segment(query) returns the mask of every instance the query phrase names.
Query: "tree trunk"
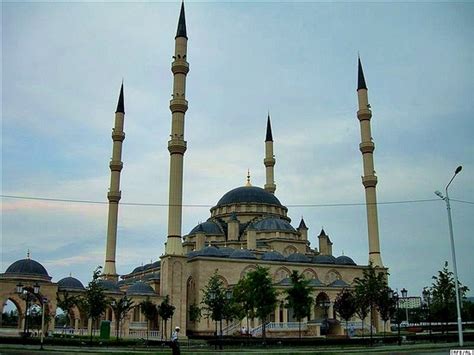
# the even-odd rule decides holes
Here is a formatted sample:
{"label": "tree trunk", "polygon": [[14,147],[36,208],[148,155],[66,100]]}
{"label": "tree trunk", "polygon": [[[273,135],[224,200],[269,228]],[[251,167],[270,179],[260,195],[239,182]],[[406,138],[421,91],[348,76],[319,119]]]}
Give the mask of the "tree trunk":
{"label": "tree trunk", "polygon": [[371,306],[370,309],[370,344],[372,347],[373,335],[373,306]]}
{"label": "tree trunk", "polygon": [[116,339],[118,342],[119,338],[119,334],[120,322],[120,318],[116,316]]}
{"label": "tree trunk", "polygon": [[299,319],[299,339],[301,339],[301,319]]}

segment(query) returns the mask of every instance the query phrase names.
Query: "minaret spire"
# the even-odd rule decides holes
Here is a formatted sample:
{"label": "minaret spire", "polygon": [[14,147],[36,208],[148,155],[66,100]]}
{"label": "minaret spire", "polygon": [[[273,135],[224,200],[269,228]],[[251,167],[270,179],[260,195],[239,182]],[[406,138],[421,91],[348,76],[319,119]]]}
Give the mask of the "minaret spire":
{"label": "minaret spire", "polygon": [[369,255],[369,262],[372,262],[374,266],[383,267],[380,251],[378,222],[377,203],[376,194],[377,176],[375,175],[373,155],[375,148],[371,134],[371,127],[370,122],[372,114],[368,100],[367,88],[360,59],[358,57],[358,86],[357,90],[359,110],[357,112],[357,116],[360,122],[361,138],[361,142],[359,148],[362,154],[364,175],[362,177],[362,183],[365,189],[368,229]]}
{"label": "minaret spire", "polygon": [[112,158],[109,165],[111,172],[110,188],[107,196],[109,201],[108,221],[104,273],[105,278],[116,281],[118,280],[115,263],[118,216],[118,206],[121,198],[120,183],[120,176],[123,165],[121,160],[122,152],[122,145],[125,138],[125,133],[123,132],[125,111],[124,106],[123,81],[122,83],[115,115],[115,124],[112,133],[113,147],[112,154]]}
{"label": "minaret spire", "polygon": [[188,39],[186,31],[184,5],[184,1],[181,6],[181,9],[175,41],[175,53],[171,68],[172,72],[174,76],[172,98],[170,102],[170,108],[172,115],[171,134],[171,138],[168,142],[168,148],[170,155],[169,205],[168,214],[168,236],[165,251],[165,255],[183,255],[181,235],[182,219],[183,168],[184,156],[187,146],[184,136],[185,114],[188,108],[188,103],[185,98],[186,76],[189,71],[189,65],[187,61],[187,43]]}
{"label": "minaret spire", "polygon": [[270,193],[274,194],[276,187],[274,179],[274,166],[276,161],[274,157],[273,148],[273,141],[271,125],[270,115],[268,112],[267,120],[267,124],[265,144],[265,154],[264,163],[266,170],[266,183],[263,188]]}

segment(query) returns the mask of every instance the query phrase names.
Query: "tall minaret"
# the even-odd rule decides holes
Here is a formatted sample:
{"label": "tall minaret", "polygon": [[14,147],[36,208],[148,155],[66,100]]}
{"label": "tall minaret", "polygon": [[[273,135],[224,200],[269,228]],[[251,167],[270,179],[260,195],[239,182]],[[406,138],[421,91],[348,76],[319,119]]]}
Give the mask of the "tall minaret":
{"label": "tall minaret", "polygon": [[273,142],[271,126],[270,118],[269,113],[267,119],[267,124],[265,144],[265,153],[264,164],[266,168],[266,183],[263,188],[270,193],[274,194],[276,187],[274,180],[274,170],[275,160],[273,152]]}
{"label": "tall minaret", "polygon": [[187,146],[184,137],[184,131],[185,113],[188,107],[188,103],[185,98],[185,92],[186,76],[189,71],[189,65],[186,59],[188,37],[187,39],[184,5],[183,1],[181,8],[176,37],[175,38],[175,53],[171,68],[174,76],[172,99],[170,102],[170,109],[172,113],[171,138],[168,143],[168,149],[170,153],[169,209],[168,216],[168,236],[165,250],[165,254],[179,255],[183,254],[181,235],[182,219],[183,166],[184,155]]}
{"label": "tall minaret", "polygon": [[383,267],[380,251],[376,193],[377,177],[374,168],[373,154],[375,146],[372,140],[370,121],[372,114],[368,100],[367,88],[360,59],[359,57],[358,62],[358,89],[357,87],[359,109],[357,112],[357,116],[360,122],[361,134],[361,142],[359,146],[363,159],[363,164],[364,174],[362,177],[362,182],[365,188],[368,229],[369,253],[369,262],[372,262],[374,266]]}
{"label": "tall minaret", "polygon": [[120,183],[120,175],[123,165],[121,160],[122,152],[122,144],[125,137],[123,130],[125,113],[124,110],[123,83],[122,84],[115,114],[115,125],[112,131],[113,149],[112,154],[112,158],[109,165],[111,172],[110,188],[107,196],[109,201],[108,222],[106,247],[106,251],[104,273],[104,278],[117,281],[118,277],[115,264],[117,231],[118,213],[118,206],[121,198]]}

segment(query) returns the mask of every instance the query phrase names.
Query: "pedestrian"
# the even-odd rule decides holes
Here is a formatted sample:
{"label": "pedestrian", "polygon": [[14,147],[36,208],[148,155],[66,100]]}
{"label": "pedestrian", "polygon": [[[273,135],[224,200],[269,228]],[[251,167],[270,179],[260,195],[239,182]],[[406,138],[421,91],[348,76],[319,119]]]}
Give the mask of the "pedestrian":
{"label": "pedestrian", "polygon": [[176,325],[175,329],[172,334],[171,338],[171,342],[172,354],[175,355],[180,355],[180,349],[179,345],[178,336],[180,329],[180,327]]}

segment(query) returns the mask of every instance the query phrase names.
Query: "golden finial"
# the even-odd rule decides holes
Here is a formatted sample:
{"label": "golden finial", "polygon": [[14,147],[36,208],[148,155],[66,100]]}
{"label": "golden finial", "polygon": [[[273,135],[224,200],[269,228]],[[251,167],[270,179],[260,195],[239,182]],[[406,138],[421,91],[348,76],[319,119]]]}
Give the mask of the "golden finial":
{"label": "golden finial", "polygon": [[31,250],[27,249],[27,259],[30,259],[30,251]]}
{"label": "golden finial", "polygon": [[248,168],[247,179],[246,186],[252,186],[250,180],[250,171]]}

